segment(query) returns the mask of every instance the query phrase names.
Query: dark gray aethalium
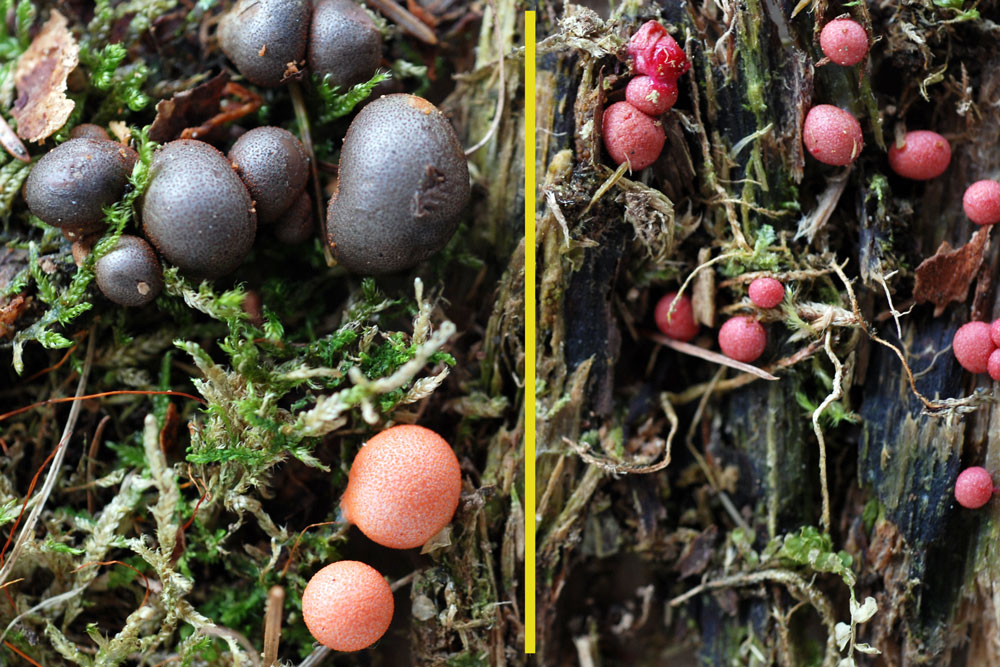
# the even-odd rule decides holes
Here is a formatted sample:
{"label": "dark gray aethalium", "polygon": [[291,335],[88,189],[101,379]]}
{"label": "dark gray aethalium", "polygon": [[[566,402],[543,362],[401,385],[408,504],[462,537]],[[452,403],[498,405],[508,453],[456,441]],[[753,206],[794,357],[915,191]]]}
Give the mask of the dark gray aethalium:
{"label": "dark gray aethalium", "polygon": [[95,124],[88,123],[84,123],[74,126],[69,133],[69,138],[86,138],[110,140],[110,137],[105,129]]}
{"label": "dark gray aethalium", "polygon": [[24,187],[24,195],[30,211],[48,224],[62,228],[93,228],[88,231],[96,231],[103,226],[103,207],[111,204],[121,198],[137,158],[135,151],[116,142],[89,138],[78,138],[67,141],[44,154],[29,174]]}
{"label": "dark gray aethalium", "polygon": [[309,176],[308,156],[300,141],[290,132],[282,128],[266,126],[254,129],[242,135],[230,150],[228,156],[255,202],[258,220],[262,224],[269,224],[295,203],[304,190]]}
{"label": "dark gray aethalium", "polygon": [[149,184],[142,203],[143,228],[146,236],[166,259],[192,277],[213,278],[230,273],[242,262],[252,247],[256,232],[256,217],[249,192],[224,155],[212,146],[196,140],[176,140],[161,147],[155,155],[151,167]]}
{"label": "dark gray aethalium", "polygon": [[298,71],[302,66],[306,51],[311,9],[309,0],[239,0],[233,8],[220,20],[219,39],[222,50],[248,80],[258,85],[272,87],[280,85],[286,77]]}
{"label": "dark gray aethalium", "polygon": [[342,91],[351,86],[368,80],[373,76],[381,58],[382,43],[381,36],[371,18],[353,0],[319,0],[315,5],[310,31],[308,54],[308,64],[311,71],[321,77],[329,73],[331,84],[339,87]]}
{"label": "dark gray aethalium", "polygon": [[465,155],[453,128],[442,112],[424,98],[399,93],[383,97],[368,104],[356,117],[349,128],[342,148],[338,189],[328,207],[328,240],[337,261],[353,272],[370,275],[404,270],[431,256],[445,246],[459,224],[460,215],[470,196],[469,174]]}
{"label": "dark gray aethalium", "polygon": [[312,202],[307,191],[303,192],[291,207],[278,217],[273,226],[274,235],[280,242],[291,245],[305,242],[312,237],[314,231],[312,215],[313,213]]}
{"label": "dark gray aethalium", "polygon": [[146,241],[134,236],[122,235],[114,248],[98,261],[95,268],[97,285],[103,294],[112,301],[123,306],[141,306],[154,300],[163,288],[163,280],[162,269],[154,251]]}

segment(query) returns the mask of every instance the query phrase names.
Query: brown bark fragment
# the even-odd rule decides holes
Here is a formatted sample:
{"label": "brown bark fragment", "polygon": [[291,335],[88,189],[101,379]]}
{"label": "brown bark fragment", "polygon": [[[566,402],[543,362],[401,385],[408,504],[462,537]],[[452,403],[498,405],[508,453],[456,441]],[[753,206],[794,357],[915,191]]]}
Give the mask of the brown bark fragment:
{"label": "brown bark fragment", "polygon": [[161,143],[177,138],[184,129],[199,126],[219,113],[223,92],[230,76],[224,72],[191,89],[175,94],[171,99],[160,101],[156,106],[157,115],[150,129],[149,136],[151,140]]}
{"label": "brown bark fragment", "polygon": [[916,269],[913,297],[917,303],[931,302],[935,305],[935,316],[939,316],[949,302],[954,301],[961,303],[966,300],[970,284],[975,277],[983,260],[983,256],[989,245],[989,227],[978,229],[969,242],[958,249],[953,249],[945,240],[934,255],[924,260]]}
{"label": "brown bark fragment", "polygon": [[718,529],[716,525],[711,525],[689,544],[684,550],[676,566],[682,579],[694,575],[704,572],[715,552],[715,543],[717,539]]}
{"label": "brown bark fragment", "polygon": [[22,295],[16,295],[7,303],[0,308],[0,338],[4,338],[13,335],[16,331],[16,327],[13,326],[16,321],[31,303],[31,298],[26,298]]}
{"label": "brown bark fragment", "polygon": [[18,121],[17,136],[29,141],[40,142],[53,134],[66,123],[76,104],[65,95],[68,74],[77,66],[79,47],[67,27],[67,20],[58,11],[53,10],[49,19],[19,60],[15,73],[15,85],[19,94],[11,114]]}

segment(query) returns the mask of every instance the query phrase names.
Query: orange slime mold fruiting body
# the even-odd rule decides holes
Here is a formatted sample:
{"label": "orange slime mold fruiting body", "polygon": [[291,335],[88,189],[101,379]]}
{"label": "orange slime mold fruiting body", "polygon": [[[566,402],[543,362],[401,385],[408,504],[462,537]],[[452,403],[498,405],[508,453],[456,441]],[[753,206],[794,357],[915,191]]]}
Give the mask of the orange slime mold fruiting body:
{"label": "orange slime mold fruiting body", "polygon": [[340,504],[346,520],[355,525],[370,539],[389,548],[406,549],[421,546],[450,522],[457,508],[461,491],[461,470],[457,459],[449,444],[434,431],[415,425],[399,425],[388,429],[371,438],[356,456],[350,471],[348,485]]}
{"label": "orange slime mold fruiting body", "polygon": [[302,617],[310,632],[317,641],[333,650],[349,652],[364,649],[377,641],[388,629],[393,615],[394,603],[391,589],[381,574],[369,565],[356,561],[339,561],[323,567],[311,578],[302,595]]}

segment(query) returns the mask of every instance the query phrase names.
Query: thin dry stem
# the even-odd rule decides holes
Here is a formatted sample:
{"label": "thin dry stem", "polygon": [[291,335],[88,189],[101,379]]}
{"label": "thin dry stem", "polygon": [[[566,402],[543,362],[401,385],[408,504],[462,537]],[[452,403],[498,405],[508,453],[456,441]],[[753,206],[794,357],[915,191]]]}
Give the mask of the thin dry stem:
{"label": "thin dry stem", "polygon": [[[879,337],[861,315],[857,300],[850,281],[844,273],[842,267],[834,261],[831,266],[845,286],[853,313],[859,322],[863,323],[866,331],[872,340],[892,350],[901,361],[912,392],[930,412],[946,409],[950,407],[961,407],[962,401],[958,405],[932,401],[925,396],[915,387],[915,379],[903,353],[898,347]],[[972,402],[973,397],[969,397],[967,401]]]}
{"label": "thin dry stem", "polygon": [[830,512],[830,503],[828,483],[825,439],[819,421],[820,417],[826,408],[842,396],[843,366],[832,350],[831,345],[832,329],[827,329],[825,337],[824,346],[827,354],[836,369],[832,389],[830,393],[812,414],[813,429],[819,445],[819,457],[822,503],[822,522],[825,532],[829,534],[831,525]]}

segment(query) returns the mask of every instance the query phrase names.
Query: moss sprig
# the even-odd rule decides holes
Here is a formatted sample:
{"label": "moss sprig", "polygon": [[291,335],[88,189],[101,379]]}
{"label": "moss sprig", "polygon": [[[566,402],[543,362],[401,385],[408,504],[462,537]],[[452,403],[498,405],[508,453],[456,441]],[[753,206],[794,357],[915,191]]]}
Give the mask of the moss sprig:
{"label": "moss sprig", "polygon": [[148,139],[148,127],[133,131],[139,156],[129,180],[132,187],[120,200],[104,208],[104,218],[107,228],[105,234],[78,268],[67,286],[60,291],[41,269],[38,244],[32,241],[29,245],[29,273],[37,287],[39,298],[50,306],[37,321],[15,335],[13,347],[13,366],[18,374],[23,373],[23,349],[28,342],[36,341],[48,349],[69,348],[73,341],[51,328],[57,325],[65,328],[72,324],[78,317],[92,308],[93,304],[88,300],[90,287],[94,279],[96,263],[116,245],[126,227],[133,220],[133,207],[147,185],[149,167],[156,144]]}
{"label": "moss sprig", "polygon": [[387,72],[376,72],[368,81],[354,85],[345,92],[341,93],[338,87],[330,84],[330,74],[322,78],[318,76],[313,77],[315,91],[320,101],[322,108],[317,117],[317,123],[321,124],[327,124],[352,112],[357,105],[369,97],[372,91],[378,84],[391,78],[391,74]]}

